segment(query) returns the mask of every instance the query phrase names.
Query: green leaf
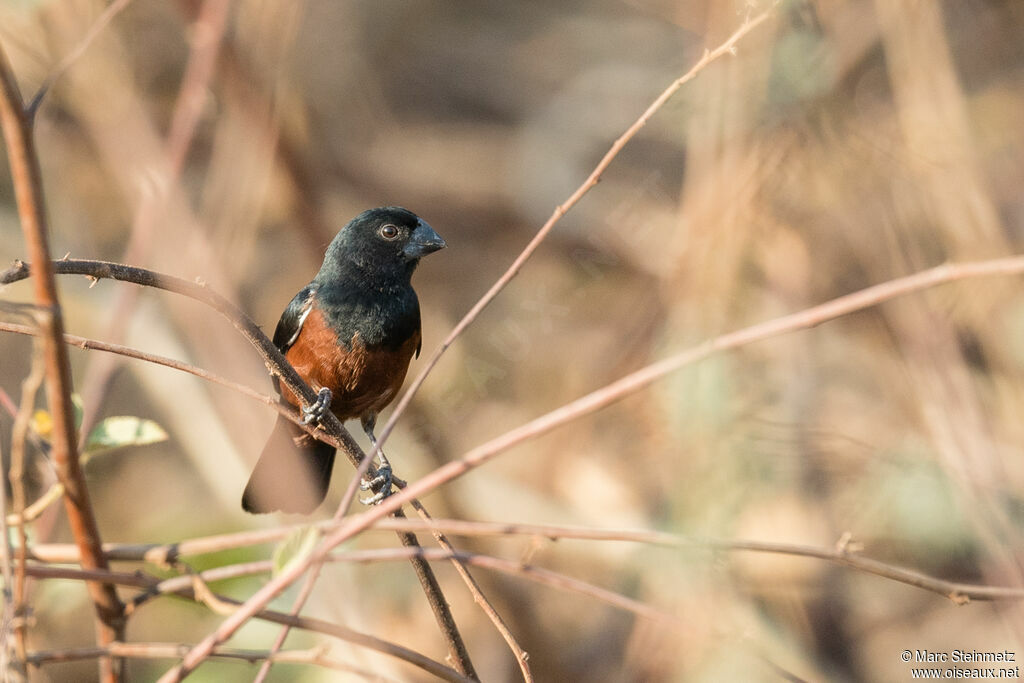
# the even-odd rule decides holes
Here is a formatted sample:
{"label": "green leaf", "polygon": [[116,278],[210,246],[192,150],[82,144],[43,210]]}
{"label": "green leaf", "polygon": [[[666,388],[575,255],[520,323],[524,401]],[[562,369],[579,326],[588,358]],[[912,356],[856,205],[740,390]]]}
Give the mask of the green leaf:
{"label": "green leaf", "polygon": [[318,529],[312,526],[307,526],[294,531],[275,547],[273,554],[273,576],[277,576],[294,564],[302,561],[310,555],[315,548],[320,537]]}
{"label": "green leaf", "polygon": [[72,393],[71,398],[74,416],[75,429],[77,433],[81,428],[83,422],[84,412],[84,405],[81,396],[77,393]]}
{"label": "green leaf", "polygon": [[90,452],[132,446],[138,446],[160,442],[167,440],[168,436],[161,426],[151,420],[129,416],[117,416],[105,418],[90,433],[85,445],[85,451]]}

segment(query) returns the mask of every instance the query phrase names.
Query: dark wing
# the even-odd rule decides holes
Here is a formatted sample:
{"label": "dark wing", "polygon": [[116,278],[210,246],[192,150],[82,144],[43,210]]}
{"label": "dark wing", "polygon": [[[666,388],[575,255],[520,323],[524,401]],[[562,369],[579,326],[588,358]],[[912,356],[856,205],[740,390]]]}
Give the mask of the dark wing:
{"label": "dark wing", "polygon": [[302,326],[312,307],[316,291],[315,285],[308,285],[299,292],[290,302],[283,313],[277,325],[272,341],[281,353],[286,353],[295,341],[301,331]]}
{"label": "dark wing", "polygon": [[[281,316],[278,323],[272,340],[274,344],[282,354],[286,353],[296,340],[308,315],[312,308],[317,288],[311,284],[302,289],[290,302]],[[272,379],[274,389],[280,394],[280,379],[275,375]]]}

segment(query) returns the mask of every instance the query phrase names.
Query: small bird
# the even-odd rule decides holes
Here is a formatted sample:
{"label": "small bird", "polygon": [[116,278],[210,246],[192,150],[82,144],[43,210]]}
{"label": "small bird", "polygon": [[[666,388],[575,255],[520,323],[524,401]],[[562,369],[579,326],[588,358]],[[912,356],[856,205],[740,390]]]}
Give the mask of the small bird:
{"label": "small bird", "polygon": [[[364,211],[342,228],[327,249],[320,272],[290,301],[277,326],[272,341],[309,385],[319,393],[316,403],[303,408],[305,423],[317,422],[329,408],[341,421],[358,418],[371,443],[376,445],[374,427],[378,413],[394,399],[404,381],[410,361],[421,349],[421,323],[418,299],[410,279],[421,258],[445,247],[446,243],[426,222],[402,207],[383,207]],[[315,439],[295,424],[280,415],[242,495],[242,508],[249,513],[290,512],[309,514],[326,498],[336,449]],[[380,452],[380,466],[373,482],[363,482],[363,490],[373,488],[378,492],[364,502],[373,505],[391,492],[392,472],[384,453]],[[299,408],[301,401],[275,377],[273,382],[283,404]]]}

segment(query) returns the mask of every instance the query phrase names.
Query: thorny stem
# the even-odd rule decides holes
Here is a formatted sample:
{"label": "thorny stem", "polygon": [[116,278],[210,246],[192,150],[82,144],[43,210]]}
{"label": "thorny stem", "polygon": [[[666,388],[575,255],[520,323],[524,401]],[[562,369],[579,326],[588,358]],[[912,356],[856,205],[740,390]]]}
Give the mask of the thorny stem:
{"label": "thorny stem", "polygon": [[[65,489],[64,499],[72,534],[80,548],[82,567],[88,569],[107,569],[98,527],[78,458],[77,435],[71,399],[72,383],[67,350],[63,342],[63,320],[50,260],[48,238],[40,170],[34,144],[31,123],[5,52],[0,48],[0,115],[23,233],[30,257],[41,266],[33,274],[35,304],[40,308],[36,318],[43,333],[43,355],[46,365],[46,393],[53,425],[52,446],[57,475]],[[124,637],[124,609],[113,584],[91,581],[86,584],[97,613],[97,636],[99,645],[105,646]],[[120,661],[104,656],[99,662],[102,680],[111,682],[120,680]]]}

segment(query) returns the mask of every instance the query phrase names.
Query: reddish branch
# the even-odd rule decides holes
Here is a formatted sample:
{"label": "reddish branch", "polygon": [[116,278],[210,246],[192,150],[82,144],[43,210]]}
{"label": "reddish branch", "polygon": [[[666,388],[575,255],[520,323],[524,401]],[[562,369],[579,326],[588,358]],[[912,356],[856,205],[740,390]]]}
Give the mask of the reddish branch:
{"label": "reddish branch", "polygon": [[[33,274],[34,301],[39,308],[38,321],[43,334],[43,354],[46,366],[46,393],[53,424],[52,447],[57,474],[65,490],[64,499],[72,533],[80,550],[82,567],[88,569],[107,569],[107,563],[102,551],[101,539],[78,458],[77,436],[71,399],[72,385],[69,361],[63,338],[63,321],[50,259],[40,171],[34,145],[31,123],[5,53],[0,47],[0,115],[24,238],[31,258],[41,265]],[[86,584],[97,612],[98,642],[102,647],[123,638],[125,624],[122,604],[112,584],[92,581]],[[105,657],[100,660],[102,677],[109,681],[119,680],[119,666],[115,660]]]}

